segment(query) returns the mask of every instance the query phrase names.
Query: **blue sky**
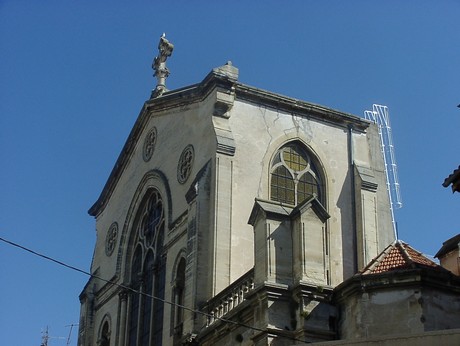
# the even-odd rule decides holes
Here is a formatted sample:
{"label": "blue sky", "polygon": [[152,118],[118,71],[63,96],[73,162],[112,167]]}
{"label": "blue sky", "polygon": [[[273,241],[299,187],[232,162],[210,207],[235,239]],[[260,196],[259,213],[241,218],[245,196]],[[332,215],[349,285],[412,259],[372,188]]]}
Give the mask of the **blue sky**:
{"label": "blue sky", "polygon": [[[164,32],[176,48],[167,63],[172,73],[167,82],[169,90],[197,83],[213,68],[231,60],[240,70],[240,82],[361,116],[374,103],[387,105],[390,111],[404,207],[396,212],[400,237],[422,252],[433,255],[446,239],[460,232],[458,219],[460,196],[440,186],[444,179],[460,164],[458,132],[460,128],[459,90],[460,72],[460,1],[253,1],[214,2],[196,1],[133,2],[111,1],[50,1],[0,0],[0,183],[0,236],[84,270],[89,270],[96,237],[95,222],[86,212],[97,198],[143,104],[156,84],[151,67],[160,34]],[[79,321],[79,295],[88,277],[0,242],[1,307],[0,332],[3,345],[39,345],[42,329],[49,325],[51,337],[48,345],[65,345],[70,325]],[[74,329],[71,345],[76,345],[77,333]]]}

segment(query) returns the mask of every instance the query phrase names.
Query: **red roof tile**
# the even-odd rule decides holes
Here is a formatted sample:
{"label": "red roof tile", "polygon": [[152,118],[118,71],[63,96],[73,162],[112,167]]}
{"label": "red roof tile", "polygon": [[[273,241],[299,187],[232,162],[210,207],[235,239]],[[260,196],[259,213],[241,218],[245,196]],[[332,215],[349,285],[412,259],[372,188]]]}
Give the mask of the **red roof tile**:
{"label": "red roof tile", "polygon": [[375,258],[362,270],[362,274],[371,274],[387,272],[402,269],[409,269],[425,267],[442,268],[437,264],[418,251],[414,249],[407,244],[401,241],[396,241],[385,249],[384,251]]}

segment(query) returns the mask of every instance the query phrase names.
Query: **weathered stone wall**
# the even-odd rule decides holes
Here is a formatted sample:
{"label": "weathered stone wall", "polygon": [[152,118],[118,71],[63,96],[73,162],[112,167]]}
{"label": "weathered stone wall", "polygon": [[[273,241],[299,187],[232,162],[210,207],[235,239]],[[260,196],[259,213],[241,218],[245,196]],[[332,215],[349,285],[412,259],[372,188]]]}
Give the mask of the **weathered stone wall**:
{"label": "weathered stone wall", "polygon": [[[252,262],[250,257],[252,243],[250,226],[245,223],[251,210],[254,197],[265,199],[269,199],[269,190],[270,166],[273,156],[282,145],[295,140],[303,142],[322,171],[326,190],[326,209],[331,216],[326,225],[329,244],[326,245],[331,249],[327,265],[330,271],[330,279],[333,286],[338,284],[355,273],[357,268],[356,249],[356,240],[354,218],[361,215],[360,210],[370,210],[375,221],[366,224],[365,235],[369,242],[366,259],[375,256],[394,240],[391,224],[391,218],[383,168],[383,161],[379,147],[379,137],[374,125],[369,126],[366,133],[358,131],[351,131],[345,126],[339,126],[304,115],[286,112],[250,102],[236,102],[229,118],[229,127],[232,131],[236,146],[233,169],[234,174],[233,193],[233,240],[232,263],[237,263],[232,275],[234,279],[249,269]],[[354,209],[352,178],[353,172],[350,168],[351,152],[353,150],[353,160],[373,172],[376,188],[373,197],[360,199],[360,209]],[[352,149],[349,144],[350,139],[353,143]]]}
{"label": "weathered stone wall", "polygon": [[[297,140],[305,144],[312,155],[317,158],[325,175],[327,209],[331,215],[328,227],[330,235],[330,246],[334,253],[331,258],[332,283],[340,283],[343,278],[343,266],[342,247],[350,241],[349,248],[353,248],[351,236],[341,234],[352,229],[351,208],[351,200],[347,191],[349,187],[346,183],[348,172],[347,132],[343,129],[293,114],[278,111],[259,105],[243,102],[235,104],[231,120],[237,149],[234,159],[239,163],[235,170],[237,185],[234,192],[236,202],[235,206],[235,228],[239,230],[247,230],[247,234],[251,235],[252,231],[250,226],[246,224],[255,197],[269,200],[269,180],[270,164],[273,156],[280,147],[290,141]],[[352,265],[353,259],[346,259]],[[242,247],[239,251],[244,252]]]}
{"label": "weathered stone wall", "polygon": [[458,293],[450,293],[444,290],[440,290],[432,288],[423,288],[422,300],[420,302],[423,308],[423,316],[424,330],[428,331],[460,328],[460,318],[459,314],[460,310],[460,295]]}
{"label": "weathered stone wall", "polygon": [[453,329],[451,330],[445,330],[412,334],[402,334],[389,337],[371,337],[358,340],[340,340],[309,344],[309,345],[328,346],[404,346],[421,346],[444,345],[460,345],[460,329]]}
{"label": "weathered stone wall", "polygon": [[[241,85],[234,87],[227,77],[236,71],[229,65],[207,77],[200,85],[166,93],[146,103],[115,167],[115,176],[92,212],[96,217],[97,238],[91,271],[118,284],[130,285],[130,264],[133,253],[132,243],[136,214],[147,191],[154,187],[162,195],[165,218],[166,278],[165,301],[172,301],[176,266],[181,257],[187,258],[185,305],[195,309],[220,292],[259,262],[257,256],[264,256],[266,267],[256,269],[257,280],[289,285],[295,280],[334,287],[355,273],[358,266],[359,251],[367,254],[364,260],[387,245],[393,238],[378,138],[376,129],[357,118],[317,106],[308,105],[298,111],[290,109],[299,102],[284,97]],[[271,223],[269,235],[259,231],[262,254],[254,250],[254,230],[248,221],[255,198],[270,200],[270,170],[273,157],[280,147],[292,141],[303,143],[320,172],[324,185],[324,209],[327,217],[319,219],[313,210],[300,214],[294,223],[296,242],[292,242],[292,225]],[[93,340],[97,339],[97,331],[104,319],[110,317],[114,340],[123,343],[129,301],[120,287],[93,279],[87,290],[94,293]],[[361,191],[363,185],[354,183],[355,175],[352,167],[355,163],[371,171],[377,187],[370,197]],[[190,175],[186,181],[178,181],[178,160],[187,145],[193,145],[194,157]],[[203,321],[188,310],[184,315],[184,333],[193,333],[203,327]],[[172,340],[171,329],[175,327],[171,306],[164,306],[164,340]],[[156,139],[152,157],[145,160],[144,144],[152,128],[156,128]],[[375,215],[374,221],[360,224],[361,240],[368,242],[362,247],[357,246],[357,218],[370,213]],[[110,238],[114,249],[112,253],[107,253],[106,246]],[[118,226],[116,235],[107,235],[114,224]],[[275,313],[267,305],[265,317]],[[212,81],[218,74],[222,78],[214,85]],[[267,237],[274,241],[264,245]]]}
{"label": "weathered stone wall", "polygon": [[423,322],[422,323],[423,310],[420,304],[421,292],[417,289],[405,288],[393,289],[389,288],[388,290],[381,290],[361,293],[347,298],[341,309],[339,331],[339,339],[354,339],[367,338],[372,336],[389,335],[409,333],[415,333],[424,331]]}
{"label": "weathered stone wall", "polygon": [[[129,265],[133,250],[129,246],[136,213],[142,199],[149,187],[158,189],[163,199],[165,218],[165,236],[164,245],[167,249],[166,276],[166,283],[174,281],[174,265],[181,254],[185,254],[187,246],[188,216],[189,206],[185,197],[197,173],[215,157],[215,138],[210,115],[205,105],[191,104],[171,109],[154,111],[143,116],[148,117],[143,133],[140,137],[119,180],[114,189],[107,204],[96,217],[97,239],[91,271],[99,276],[120,284],[130,284]],[[111,326],[114,331],[113,336],[119,335],[124,328],[117,328],[125,321],[128,305],[122,306],[118,295],[120,288],[96,280],[93,288],[96,296],[94,305],[95,317],[93,322],[95,334],[105,315],[111,316]],[[195,155],[190,177],[183,185],[177,181],[178,161],[183,149],[189,144],[193,145]],[[146,134],[154,126],[157,130],[155,149],[152,158],[146,162],[143,158],[143,146]],[[106,253],[107,232],[115,221],[118,225],[118,232],[114,251],[109,257]],[[171,307],[166,304],[164,312],[165,339],[170,338]],[[172,301],[172,289],[167,287],[165,291],[165,300]],[[198,295],[189,296],[189,305],[194,306]],[[195,288],[189,287],[188,293],[197,292]],[[200,220],[203,224],[208,225],[209,220]],[[122,334],[116,338],[121,343]],[[199,292],[208,292],[208,298],[210,291],[205,289]],[[207,206],[206,217],[210,214]],[[196,220],[195,214],[191,220]]]}
{"label": "weathered stone wall", "polygon": [[449,276],[448,273],[437,268],[427,272],[421,271],[402,271],[393,274],[389,273],[370,276],[362,275],[363,281],[356,280],[340,286],[341,292],[350,292],[340,298],[339,339],[356,339],[403,334],[414,334],[429,331],[460,328],[460,319],[458,315],[460,308],[460,297],[458,293],[458,282],[454,276]]}

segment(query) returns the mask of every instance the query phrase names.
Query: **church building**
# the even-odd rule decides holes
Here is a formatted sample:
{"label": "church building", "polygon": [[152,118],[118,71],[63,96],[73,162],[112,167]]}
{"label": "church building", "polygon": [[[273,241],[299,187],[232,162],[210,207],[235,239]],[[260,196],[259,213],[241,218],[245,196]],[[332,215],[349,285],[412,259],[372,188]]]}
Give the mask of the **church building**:
{"label": "church building", "polygon": [[[166,62],[174,46],[163,36],[153,66],[158,83],[150,99],[145,102],[102,192],[88,213],[96,219],[97,238],[91,269],[92,276],[80,294],[81,310],[78,345],[97,345],[289,345],[339,339],[344,325],[352,334],[351,319],[343,320],[339,305],[347,307],[346,296],[358,297],[361,293],[344,287],[344,282],[363,270],[363,276],[373,269],[367,265],[395,242],[377,125],[359,117],[326,107],[288,97],[243,84],[238,81],[238,70],[231,62],[213,69],[201,82],[175,90],[167,90],[165,81],[169,73]],[[334,298],[336,286],[341,297]],[[346,308],[349,313],[360,304]],[[350,287],[358,285],[356,277]]]}

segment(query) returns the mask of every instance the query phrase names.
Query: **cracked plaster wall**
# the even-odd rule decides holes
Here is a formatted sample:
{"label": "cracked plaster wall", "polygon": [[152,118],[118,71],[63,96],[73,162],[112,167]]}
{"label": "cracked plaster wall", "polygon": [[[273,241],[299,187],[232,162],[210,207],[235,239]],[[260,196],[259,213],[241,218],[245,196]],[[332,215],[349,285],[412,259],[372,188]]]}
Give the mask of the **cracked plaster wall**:
{"label": "cracked plaster wall", "polygon": [[[351,266],[353,261],[349,259],[342,260],[342,249],[343,243],[352,250],[354,241],[349,237],[342,239],[342,229],[352,229],[352,214],[350,188],[346,182],[349,171],[349,159],[347,150],[348,132],[346,128],[323,122],[295,114],[287,113],[241,101],[235,101],[229,122],[235,141],[234,189],[233,194],[234,201],[233,214],[237,216],[232,224],[244,236],[235,243],[239,245],[233,255],[233,262],[237,263],[243,259],[252,260],[247,254],[252,253],[252,228],[247,223],[255,197],[269,200],[269,181],[270,163],[273,156],[280,147],[291,140],[299,140],[305,144],[313,155],[317,157],[325,174],[325,184],[327,188],[327,203],[326,208],[331,216],[328,225],[330,236],[330,246],[333,251],[331,255],[331,281],[333,285],[343,281],[343,262]],[[368,153],[367,142],[362,140],[357,146],[363,145],[367,148],[358,148],[359,152]],[[349,200],[338,206],[339,196],[345,191],[344,197]],[[249,267],[241,270],[241,274],[251,268]],[[366,160],[367,156],[361,159]]]}

